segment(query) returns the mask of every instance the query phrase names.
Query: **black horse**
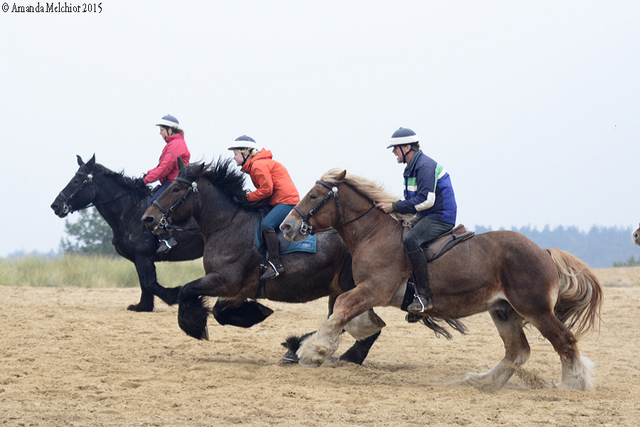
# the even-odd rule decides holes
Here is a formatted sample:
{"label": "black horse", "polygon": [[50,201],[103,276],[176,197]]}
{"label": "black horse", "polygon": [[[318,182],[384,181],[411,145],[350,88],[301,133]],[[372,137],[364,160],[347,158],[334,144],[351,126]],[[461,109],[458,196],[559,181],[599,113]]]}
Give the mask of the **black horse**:
{"label": "black horse", "polygon": [[[317,236],[317,254],[294,252],[281,257],[287,272],[272,279],[260,282],[260,266],[264,261],[264,255],[258,247],[256,227],[261,218],[260,206],[240,202],[244,193],[244,175],[231,166],[231,158],[208,165],[198,164],[183,165],[178,159],[180,170],[178,178],[164,191],[155,204],[149,207],[142,218],[148,228],[157,232],[159,228],[172,221],[183,221],[193,216],[205,240],[203,260],[206,275],[183,286],[179,296],[178,324],[187,334],[198,339],[208,339],[207,317],[211,311],[216,316],[216,307],[210,309],[205,306],[204,297],[219,297],[237,301],[262,298],[276,301],[301,303],[329,296],[329,314],[331,314],[336,298],[344,292],[354,288],[351,266],[351,256],[337,232],[323,233]],[[361,364],[385,323],[370,309],[344,327],[356,339],[356,343],[339,359]],[[303,338],[290,338],[283,345],[290,350],[284,360],[297,361],[295,350]]]}
{"label": "black horse", "polygon": [[148,230],[140,220],[141,215],[150,204],[150,189],[145,185],[136,186],[134,179],[112,171],[101,165],[96,163],[95,155],[85,164],[81,157],[77,156],[79,168],[68,184],[59,194],[51,205],[55,214],[62,218],[66,217],[69,213],[83,209],[93,204],[112,229],[113,233],[113,244],[118,254],[134,263],[137,271],[142,292],[139,303],[130,305],[127,310],[143,312],[153,311],[154,305],[154,294],[169,305],[176,304],[180,288],[165,288],[157,282],[156,271],[154,261],[177,261],[192,260],[202,256],[204,244],[202,237],[198,232],[194,221],[185,225],[181,231],[175,231],[174,236],[180,244],[161,257],[156,254],[158,238]]}

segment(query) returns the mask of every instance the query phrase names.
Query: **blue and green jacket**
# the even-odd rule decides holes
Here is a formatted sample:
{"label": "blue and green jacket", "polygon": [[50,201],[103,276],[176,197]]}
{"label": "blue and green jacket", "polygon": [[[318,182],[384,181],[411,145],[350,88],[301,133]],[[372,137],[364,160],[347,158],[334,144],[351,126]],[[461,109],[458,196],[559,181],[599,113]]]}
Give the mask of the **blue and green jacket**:
{"label": "blue and green jacket", "polygon": [[454,193],[449,174],[445,171],[444,167],[426,155],[422,151],[418,151],[414,155],[404,171],[404,199],[394,203],[394,210],[403,214],[417,214],[422,218],[429,216],[435,219],[455,225],[457,213],[457,206]]}

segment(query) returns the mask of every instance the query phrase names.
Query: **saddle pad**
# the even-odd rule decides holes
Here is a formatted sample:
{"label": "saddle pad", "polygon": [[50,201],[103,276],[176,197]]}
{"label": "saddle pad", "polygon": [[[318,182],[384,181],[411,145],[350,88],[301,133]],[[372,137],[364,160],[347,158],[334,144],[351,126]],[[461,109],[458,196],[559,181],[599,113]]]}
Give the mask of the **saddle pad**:
{"label": "saddle pad", "polygon": [[453,247],[459,243],[472,237],[476,234],[471,231],[467,231],[463,224],[461,224],[448,232],[438,237],[432,241],[426,244],[426,248],[424,249],[427,261],[431,261],[441,256]]}
{"label": "saddle pad", "polygon": [[[299,242],[293,242],[288,240],[284,237],[279,229],[276,230],[279,242],[280,254],[282,255],[295,252],[317,253],[317,239],[315,235],[309,235],[306,239]],[[258,220],[255,229],[255,238],[256,246],[262,253],[266,253],[266,245],[265,245],[260,224],[260,220]]]}

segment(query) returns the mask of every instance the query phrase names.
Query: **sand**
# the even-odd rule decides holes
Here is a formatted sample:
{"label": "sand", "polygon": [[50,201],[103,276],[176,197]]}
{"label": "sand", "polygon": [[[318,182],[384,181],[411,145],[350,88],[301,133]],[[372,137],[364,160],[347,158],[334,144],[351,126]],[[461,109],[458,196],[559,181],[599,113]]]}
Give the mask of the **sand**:
{"label": "sand", "polygon": [[[406,425],[469,426],[483,425],[640,426],[640,364],[635,356],[639,342],[640,301],[639,268],[625,271],[621,279],[614,270],[595,270],[604,283],[605,300],[600,333],[582,339],[579,344],[582,353],[596,363],[597,387],[593,392],[570,392],[546,387],[560,380],[560,360],[550,345],[534,328],[526,332],[533,351],[524,369],[498,392],[486,393],[459,383],[466,372],[491,369],[504,355],[501,341],[487,312],[464,319],[470,333],[464,336],[456,333],[451,341],[436,337],[423,325],[405,323],[403,312],[390,308],[375,309],[388,325],[362,366],[340,363],[313,369],[280,362],[284,349],[279,345],[290,334],[314,331],[326,312],[326,299],[299,305],[264,302],[276,312],[263,323],[246,330],[209,322],[211,341],[201,342],[188,337],[177,327],[177,309],[157,301],[155,313],[132,313],[124,309],[139,297],[138,289],[35,288],[0,287],[2,299],[0,346],[0,425],[15,426],[163,426],[167,425],[202,426],[248,425],[253,426],[351,426]],[[354,340],[344,336],[339,351],[344,352]]]}

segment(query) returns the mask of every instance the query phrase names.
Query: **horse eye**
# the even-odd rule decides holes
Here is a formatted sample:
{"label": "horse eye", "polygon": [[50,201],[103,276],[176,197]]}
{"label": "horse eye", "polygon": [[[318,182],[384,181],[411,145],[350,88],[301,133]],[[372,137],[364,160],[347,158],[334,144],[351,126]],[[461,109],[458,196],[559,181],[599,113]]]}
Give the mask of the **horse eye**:
{"label": "horse eye", "polygon": [[180,191],[180,189],[176,187],[174,187],[173,190],[174,193],[176,193]]}
{"label": "horse eye", "polygon": [[313,200],[317,199],[317,195],[315,194],[310,194],[310,199]]}

